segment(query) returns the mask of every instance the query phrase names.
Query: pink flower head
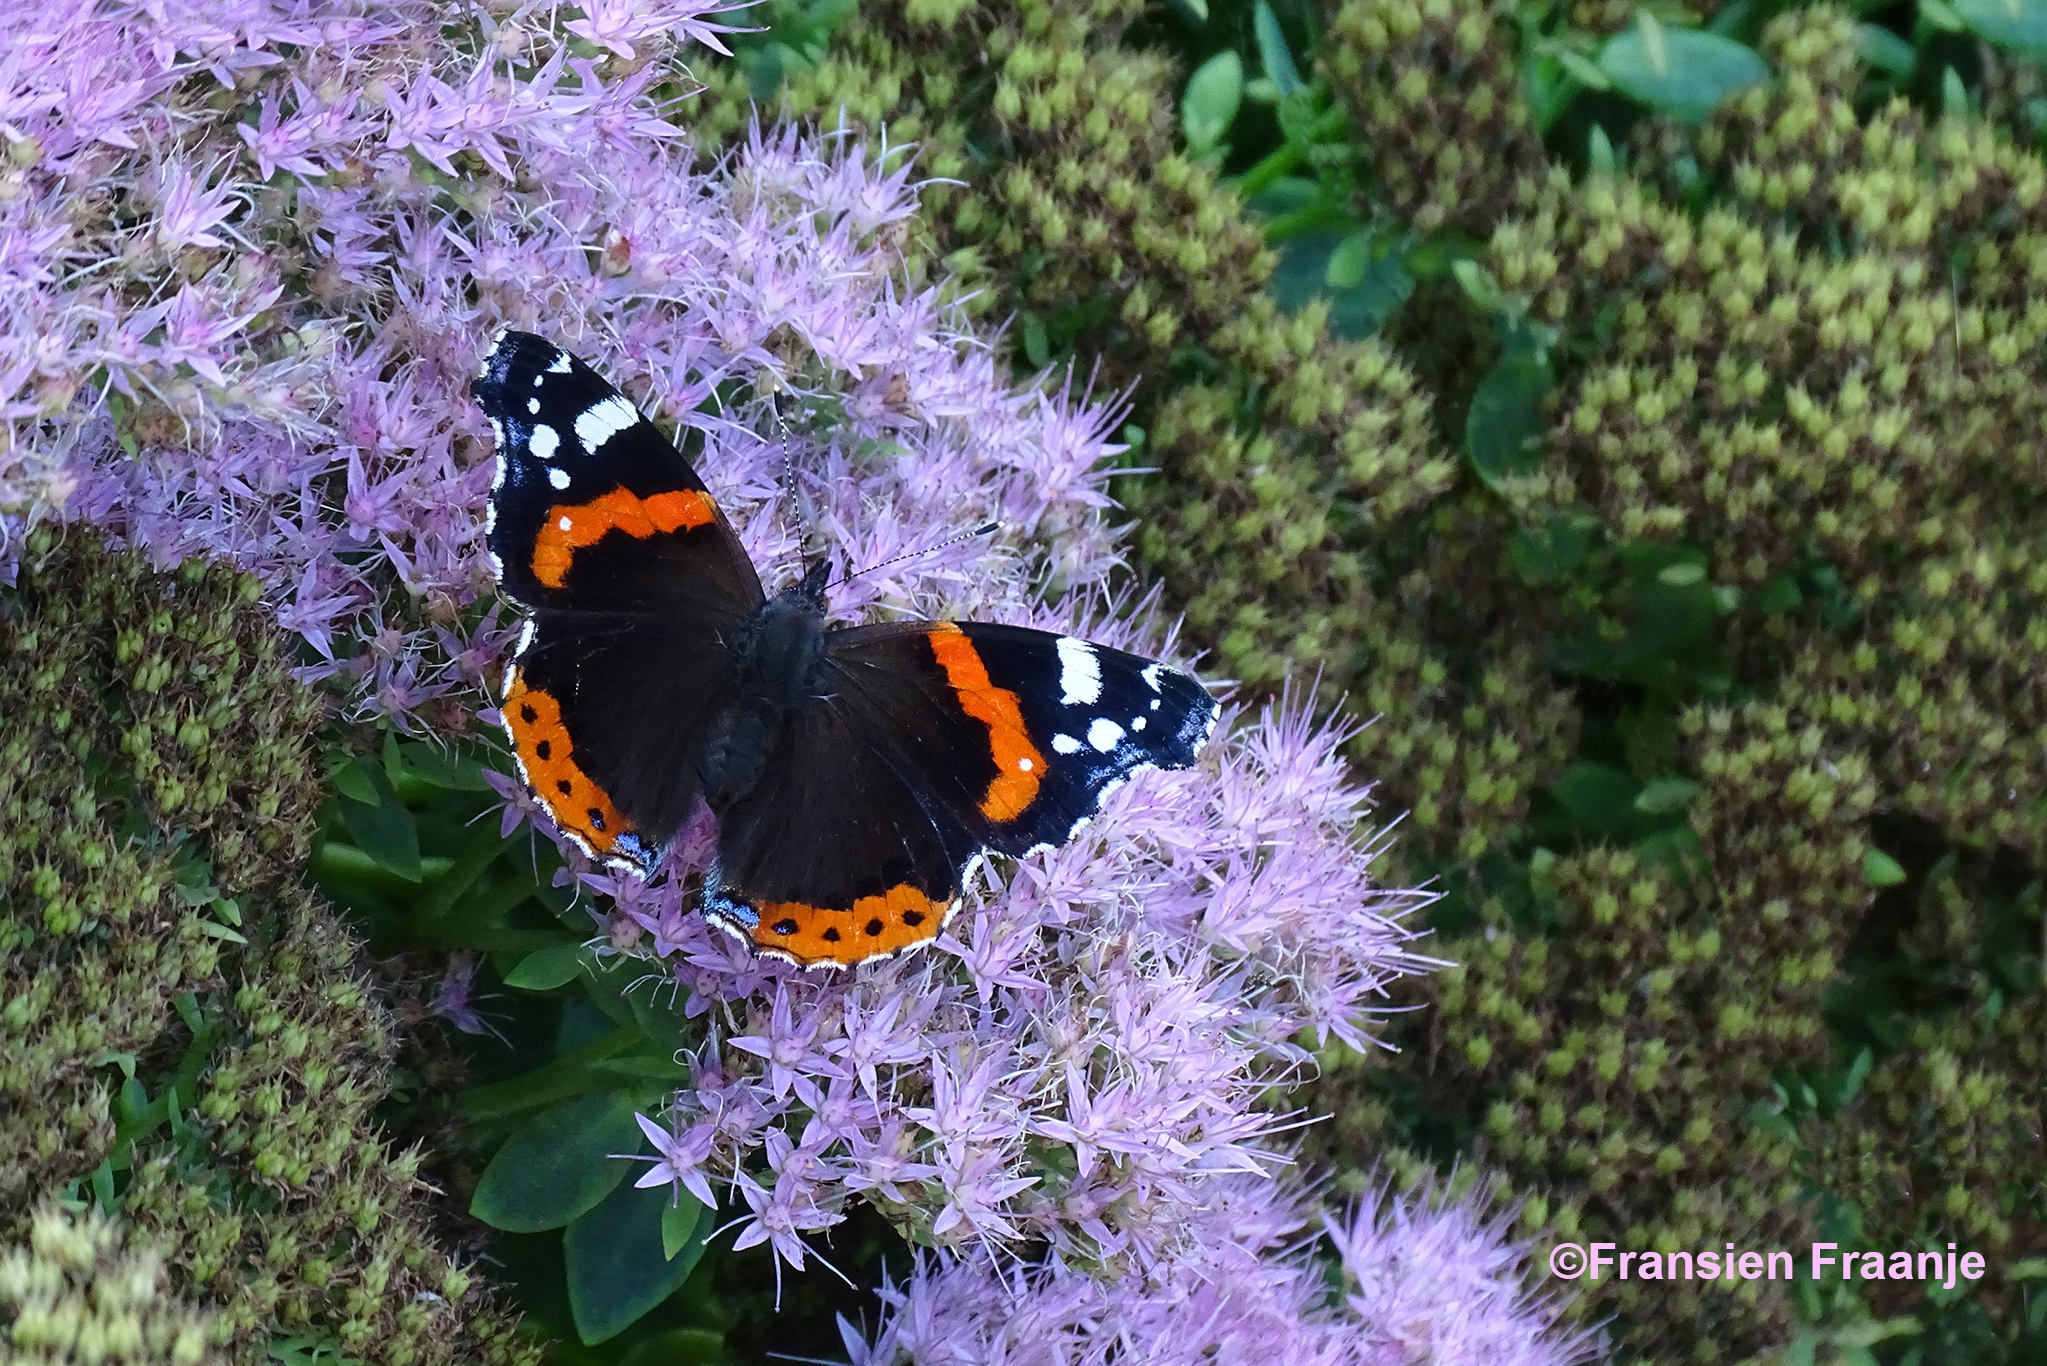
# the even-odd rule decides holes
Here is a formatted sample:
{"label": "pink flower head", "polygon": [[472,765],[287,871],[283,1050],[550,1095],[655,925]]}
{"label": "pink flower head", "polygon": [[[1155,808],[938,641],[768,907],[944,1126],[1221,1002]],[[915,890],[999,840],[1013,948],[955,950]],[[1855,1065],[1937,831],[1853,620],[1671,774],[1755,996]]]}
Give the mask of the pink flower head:
{"label": "pink flower head", "polygon": [[[1181,1257],[1153,1268],[1097,1276],[1054,1256],[1004,1270],[995,1259],[921,1259],[906,1282],[881,1291],[890,1314],[871,1338],[841,1323],[849,1358],[857,1366],[970,1361],[982,1366],[1103,1366],[1130,1361],[1155,1366],[1523,1366],[1573,1366],[1593,1359],[1596,1345],[1588,1334],[1558,1330],[1554,1307],[1527,1299],[1520,1289],[1525,1249],[1502,1240],[1499,1225],[1479,1220],[1462,1203],[1403,1227],[1422,1236],[1419,1243],[1358,1246],[1355,1225],[1329,1220],[1348,1276],[1398,1257],[1408,1265],[1399,1299],[1354,1296],[1332,1304],[1314,1243],[1295,1239],[1307,1218],[1296,1190],[1265,1178],[1240,1176],[1210,1183],[1208,1208],[1194,1222]],[[1443,1258],[1470,1256],[1469,1268]]]}

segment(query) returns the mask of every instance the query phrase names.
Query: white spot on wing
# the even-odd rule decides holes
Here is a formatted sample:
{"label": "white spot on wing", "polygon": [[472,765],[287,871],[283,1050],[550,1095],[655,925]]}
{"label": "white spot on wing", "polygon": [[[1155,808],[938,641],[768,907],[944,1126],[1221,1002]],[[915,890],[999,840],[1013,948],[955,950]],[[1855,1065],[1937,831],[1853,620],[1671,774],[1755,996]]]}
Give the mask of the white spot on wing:
{"label": "white spot on wing", "polygon": [[1070,755],[1078,752],[1082,748],[1080,741],[1071,736],[1062,733],[1053,735],[1051,742],[1055,752],[1064,755]]}
{"label": "white spot on wing", "polygon": [[524,621],[514,655],[515,659],[524,656],[532,643],[535,633],[535,622],[533,618],[529,617]]}
{"label": "white spot on wing", "polygon": [[560,435],[554,428],[545,424],[537,424],[533,427],[529,440],[529,448],[536,457],[543,461],[553,460],[557,454],[560,446]]}
{"label": "white spot on wing", "polygon": [[571,518],[565,515],[559,519],[558,524],[559,529],[566,532],[572,529],[572,523]]}
{"label": "white spot on wing", "polygon": [[1017,761],[1018,770],[1027,772],[1032,771],[1035,766],[1029,758],[1025,757],[1019,757]]}
{"label": "white spot on wing", "polygon": [[548,475],[551,486],[558,490],[566,490],[572,482],[568,472],[557,466],[549,468]]}
{"label": "white spot on wing", "polygon": [[1130,729],[1135,732],[1144,730],[1147,723],[1146,718],[1140,715],[1130,722]]}
{"label": "white spot on wing", "polygon": [[529,413],[536,415],[539,413],[541,405],[538,396],[529,397],[528,406]]}
{"label": "white spot on wing", "polygon": [[1061,666],[1060,681],[1063,706],[1092,705],[1100,698],[1101,688],[1099,660],[1092,644],[1070,637],[1060,637],[1055,647]]}
{"label": "white spot on wing", "polygon": [[1159,692],[1161,687],[1160,678],[1162,667],[1159,663],[1152,663],[1141,672],[1141,676],[1154,693]]}
{"label": "white spot on wing", "polygon": [[[558,350],[555,358],[546,369],[546,373],[565,374],[571,370],[571,358],[567,352]],[[536,375],[536,386],[540,379]]]}
{"label": "white spot on wing", "polygon": [[577,417],[574,426],[575,434],[585,450],[594,455],[612,436],[633,426],[640,419],[637,410],[621,396],[614,394],[593,405]]}
{"label": "white spot on wing", "polygon": [[491,363],[500,348],[509,329],[505,328],[500,328],[493,338],[492,345],[483,358],[476,373],[476,377],[480,379],[488,376],[491,367]]}
{"label": "white spot on wing", "polygon": [[1090,724],[1087,734],[1088,743],[1101,753],[1110,753],[1121,741],[1126,734],[1123,728],[1107,718],[1098,718]]}

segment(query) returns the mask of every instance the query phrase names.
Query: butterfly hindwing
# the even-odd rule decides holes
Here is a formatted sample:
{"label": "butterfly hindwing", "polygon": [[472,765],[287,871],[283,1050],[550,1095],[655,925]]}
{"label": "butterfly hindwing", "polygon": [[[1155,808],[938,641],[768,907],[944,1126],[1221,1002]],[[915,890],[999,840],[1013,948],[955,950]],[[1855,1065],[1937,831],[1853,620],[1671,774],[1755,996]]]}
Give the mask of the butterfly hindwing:
{"label": "butterfly hindwing", "polygon": [[516,655],[506,674],[502,713],[524,779],[560,827],[594,857],[646,876],[693,810],[701,791],[687,759],[690,745],[724,701],[720,677],[703,663],[714,656],[718,636],[711,630],[684,631],[626,618],[602,624],[573,614],[541,614],[528,644]]}
{"label": "butterfly hindwing", "polygon": [[801,962],[851,964],[935,938],[963,894],[975,860],[986,852],[1020,854],[1060,844],[1096,812],[1107,793],[1142,767],[1183,767],[1192,763],[1214,727],[1215,703],[1195,680],[1136,656],[1038,630],[976,623],[920,622],[830,632],[824,674],[815,696],[786,729],[788,752],[766,766],[770,777],[723,823],[716,895],[707,904],[715,918],[765,951]]}
{"label": "butterfly hindwing", "polygon": [[[718,858],[705,890],[704,910],[713,923],[748,940],[759,951],[806,965],[848,966],[927,942],[941,931],[959,905],[963,873],[979,849],[975,833],[919,792],[915,779],[866,749],[843,711],[819,704],[800,713],[784,731],[787,746],[805,756],[793,763],[773,762],[759,787],[721,814]],[[870,761],[845,768],[828,765],[823,756],[857,754]]]}
{"label": "butterfly hindwing", "polygon": [[[560,826],[594,857],[645,873],[688,814],[696,794],[681,756],[689,736],[716,708],[721,675],[704,664],[721,656],[723,638],[761,603],[763,594],[749,560],[687,458],[609,384],[578,360],[538,336],[509,330],[500,335],[472,388],[496,435],[498,468],[491,495],[487,540],[503,591],[533,613],[505,679],[503,715],[523,777]],[[701,438],[686,428],[692,451]]]}

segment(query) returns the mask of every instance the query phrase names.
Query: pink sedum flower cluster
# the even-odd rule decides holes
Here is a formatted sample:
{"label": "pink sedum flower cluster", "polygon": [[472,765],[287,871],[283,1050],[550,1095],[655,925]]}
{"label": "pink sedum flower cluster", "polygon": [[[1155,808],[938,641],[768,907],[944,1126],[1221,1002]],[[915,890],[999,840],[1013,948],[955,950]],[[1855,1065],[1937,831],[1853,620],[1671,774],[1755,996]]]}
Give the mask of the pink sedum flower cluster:
{"label": "pink sedum flower cluster", "polygon": [[[1210,1182],[1208,1205],[1195,1220],[1196,1236],[1185,1255],[1147,1275],[1104,1276],[1076,1269],[1055,1256],[1039,1266],[997,1272],[987,1263],[923,1259],[904,1283],[882,1290],[889,1311],[872,1335],[840,1322],[852,1366],[1101,1366],[1139,1362],[1149,1366],[1576,1366],[1601,1355],[1595,1334],[1560,1328],[1556,1303],[1528,1295],[1521,1285],[1526,1249],[1504,1237],[1505,1218],[1486,1222],[1469,1203],[1377,1196],[1343,1218],[1322,1217],[1336,1252],[1333,1267],[1316,1240],[1300,1237],[1309,1217],[1262,1178],[1235,1175]],[[1344,1292],[1331,1296],[1332,1271]]]}
{"label": "pink sedum flower cluster", "polygon": [[[903,151],[773,132],[708,170],[694,161],[679,43],[720,41],[705,0],[588,0],[581,8],[292,0],[29,2],[0,13],[0,578],[37,517],[88,518],[167,564],[205,552],[257,572],[307,665],[352,712],[406,728],[464,729],[487,703],[510,639],[481,540],[493,451],[466,386],[496,327],[534,329],[583,355],[660,419],[705,430],[704,475],[774,590],[820,545],[854,568],[921,551],[995,517],[1003,530],[854,578],[834,595],[839,621],[912,613],[1023,622],[1158,654],[1146,611],[1101,589],[1120,562],[1103,511],[1115,409],[1069,387],[1017,386],[917,265],[916,189]],[[602,951],[641,958],[705,1030],[689,1086],[647,1127],[660,1154],[642,1184],[674,1183],[736,1215],[738,1237],[799,1266],[852,1200],[873,1201],[938,1252],[901,1295],[894,1343],[929,1318],[954,1340],[1037,1303],[1047,1335],[1162,1332],[1166,1307],[1186,1305],[1263,1343],[1334,1343],[1302,1266],[1281,1244],[1302,1219],[1267,1088],[1298,1074],[1321,1039],[1361,1044],[1383,985],[1425,967],[1400,922],[1424,897],[1375,882],[1365,800],[1339,755],[1342,736],[1288,702],[1230,718],[1201,768],[1139,776],[1068,846],[1002,867],[931,952],[830,977],[755,959],[694,916],[677,880],[623,882],[569,859],[585,889],[609,896]],[[1414,1301],[1362,1291],[1349,1311],[1383,1343],[1403,1343]],[[1471,1227],[1505,1285],[1499,1229]],[[506,821],[545,821],[508,782]],[[670,860],[680,870],[705,856],[700,830]],[[1026,1246],[1044,1262],[997,1277]],[[1370,1240],[1343,1226],[1347,1263]]]}

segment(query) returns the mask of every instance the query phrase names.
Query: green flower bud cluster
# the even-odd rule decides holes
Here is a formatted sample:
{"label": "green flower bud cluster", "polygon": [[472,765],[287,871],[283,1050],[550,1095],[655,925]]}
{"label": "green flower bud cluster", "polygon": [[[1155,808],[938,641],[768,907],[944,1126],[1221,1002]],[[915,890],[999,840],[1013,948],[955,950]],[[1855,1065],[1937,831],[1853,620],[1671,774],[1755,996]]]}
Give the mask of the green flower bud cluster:
{"label": "green flower bud cluster", "polygon": [[25,1239],[0,1249],[0,1337],[7,1360],[22,1366],[62,1366],[83,1362],[145,1366],[211,1366],[228,1361],[215,1316],[201,1304],[173,1293],[165,1284],[163,1258],[153,1249],[128,1246],[123,1230],[96,1212],[75,1216],[51,1201],[36,1208]]}
{"label": "green flower bud cluster", "polygon": [[[298,881],[321,785],[306,738],[321,710],[317,696],[297,683],[251,581],[218,564],[189,563],[168,575],[104,546],[88,528],[31,532],[16,587],[0,598],[0,917],[0,1236],[30,1236],[34,1257],[0,1257],[0,1299],[26,1307],[14,1323],[16,1354],[30,1360],[241,1360],[284,1332],[331,1338],[357,1360],[529,1362],[539,1353],[434,1242],[417,1192],[417,1155],[386,1151],[371,1112],[386,1092],[393,1031],[356,967],[360,944]],[[123,1213],[159,1258],[168,1294],[207,1310],[151,1309],[159,1263],[121,1259],[116,1235],[31,1216],[39,1201],[113,1159]],[[179,1089],[177,1123],[146,1129],[116,1152],[116,1120],[135,1099],[110,1060],[126,1058],[147,1101]]]}
{"label": "green flower bud cluster", "polygon": [[252,645],[253,598],[232,571],[197,565],[170,579],[94,547],[88,534],[61,535],[44,528],[30,539],[19,584],[0,613],[0,714],[9,718],[0,763],[0,1154],[0,1199],[23,1215],[36,1194],[101,1162],[115,1137],[108,1083],[88,1060],[145,1051],[173,1022],[172,1002],[215,979],[223,943],[186,904],[170,849],[134,833],[153,827],[260,883],[280,880],[280,868],[259,873],[264,851],[304,849],[305,832],[277,821],[278,801],[312,791],[301,747],[311,703],[289,684],[272,643]]}
{"label": "green flower bud cluster", "polygon": [[[1615,541],[1683,541],[1705,550],[1709,579],[1738,591],[1723,637],[1742,698],[1678,712],[1669,767],[1699,784],[1682,813],[1703,865],[1688,878],[1605,848],[1536,865],[1528,894],[1562,929],[1537,937],[1502,894],[1480,905],[1485,932],[1438,950],[1459,964],[1416,998],[1436,1007],[1395,1024],[1390,1040],[1429,1060],[1419,1108],[1482,1133],[1474,1154],[1622,1246],[1798,1245],[1800,1182],[1813,1176],[1861,1209],[1871,1245],[1896,1247],[1956,1239],[2016,1247],[2038,1237],[2042,999],[2037,981],[1994,980],[1984,963],[1983,911],[1999,858],[2047,859],[2047,628],[2040,625],[2047,580],[2028,506],[2040,480],[2047,324],[2037,302],[2047,269],[2042,163],[1991,124],[1949,117],[1931,125],[1903,103],[1856,116],[1853,26],[1842,11],[1817,8],[1777,19],[1765,43],[1782,79],[1736,100],[1700,131],[1650,130],[1696,160],[1716,194],[1686,209],[1630,176],[1547,177],[1527,211],[1496,228],[1485,264],[1500,287],[1565,335],[1600,339],[1560,376],[1544,469],[1505,490],[1527,526],[1589,506]],[[1870,1069],[1859,1101],[1786,1127],[1745,1121],[1778,1105],[1776,1082],[1838,1064],[1823,1012],[1862,930],[1881,921],[1872,823],[1903,812],[1929,823],[1929,838],[1964,852],[1928,880],[1911,953],[1928,979],[1962,983],[1973,1006],[1908,1019],[1907,1036]],[[1581,1312],[1617,1311],[1617,1344],[1655,1359],[1733,1360],[1782,1348],[1792,1319],[1780,1285],[1749,1304],[1677,1283],[1594,1290]],[[1346,1152],[1370,1153],[1396,1118],[1362,1060],[1344,1060],[1315,1103],[1336,1111]],[[2023,1308],[2001,1291],[1973,1299],[2011,1325]],[[1417,728],[1396,686],[1391,732]],[[1466,556],[1488,541],[1476,522],[1455,543]],[[1556,620],[1534,613],[1530,635],[1552,635]],[[1811,1172],[1792,1170],[1801,1144],[1814,1152]],[[2018,932],[2038,942],[2038,904]],[[1419,633],[1441,649],[1443,623]]]}
{"label": "green flower bud cluster", "polygon": [[[1580,32],[1594,34],[1613,34],[1634,24],[1641,7],[1632,0],[1571,0],[1566,11],[1570,28]],[[1701,26],[1720,5],[1711,0],[1696,5],[1675,0],[1666,8],[1660,4],[1653,13],[1673,24],[1687,23],[1691,26]]]}
{"label": "green flower bud cluster", "polygon": [[1859,736],[1777,699],[1729,707],[1691,708],[1679,720],[1690,762],[1703,788],[1686,813],[1709,864],[1722,871],[1732,904],[1762,908],[1757,925],[1792,937],[1765,940],[1758,951],[1779,956],[1819,948],[1838,951],[1854,918],[1867,908],[1871,890],[1861,872],[1868,845],[1862,831],[1881,794]]}
{"label": "green flower bud cluster", "polygon": [[[1323,700],[1389,719],[1360,733],[1350,751],[1373,772],[1400,775],[1397,799],[1433,844],[1476,859],[1523,817],[1531,790],[1554,776],[1575,742],[1576,718],[1528,641],[1529,619],[1489,564],[1467,562],[1456,552],[1498,524],[1498,513],[1477,497],[1446,501],[1459,469],[1437,434],[1434,406],[1410,369],[1381,341],[1336,342],[1327,335],[1325,306],[1316,301],[1288,320],[1260,296],[1240,320],[1212,334],[1211,350],[1232,359],[1265,395],[1262,424],[1245,424],[1246,386],[1191,383],[1167,393],[1153,417],[1150,450],[1168,477],[1135,483],[1122,493],[1138,529],[1138,557],[1184,605],[1190,629],[1216,644],[1236,678],[1275,687],[1293,671],[1317,670]],[[1387,566],[1404,560],[1409,569],[1396,577]]]}
{"label": "green flower bud cluster", "polygon": [[[1976,854],[1943,859],[1923,888],[1915,921],[1902,944],[1909,964],[1949,987],[1948,1007],[1937,1018],[1916,1020],[1902,1046],[1871,1067],[1861,1105],[1882,1116],[1882,1126],[1836,1123],[1821,1131],[1814,1158],[1836,1192],[1870,1210],[1911,1209],[1922,1221],[1918,1237],[1966,1240],[1966,1245],[2012,1258],[2038,1224],[2027,1210],[2022,1176],[2047,1169],[2047,1109],[2038,1080],[2047,1061],[2047,1004],[2037,992],[2016,998],[1981,965],[1988,906],[2001,900],[1994,861]],[[2021,1310],[2019,1285],[1985,1283],[1974,1298],[2015,1317]],[[2037,922],[2037,898],[2029,908]]]}
{"label": "green flower bud cluster", "polygon": [[1525,190],[1523,179],[1541,168],[1545,160],[1519,87],[1507,7],[1492,0],[1347,0],[1336,12],[1329,30],[1326,64],[1333,87],[1351,111],[1364,159],[1375,180],[1376,197],[1420,233],[1450,226],[1477,237],[1485,237]]}
{"label": "green flower bud cluster", "polygon": [[[1072,318],[1118,383],[1158,373],[1178,340],[1207,335],[1237,315],[1270,274],[1273,258],[1210,171],[1175,154],[1171,68],[1155,54],[1122,50],[1112,40],[1140,7],[1041,0],[1005,11],[933,16],[921,4],[867,6],[841,35],[850,51],[888,64],[886,78],[862,61],[829,62],[790,81],[781,98],[784,116],[835,117],[840,108],[893,139],[920,138],[920,169],[930,176],[961,178],[963,186],[933,185],[926,191],[927,218],[939,225],[946,268],[1000,282],[967,304],[972,311],[1025,309],[1057,321],[1083,299],[1102,303],[1088,318]],[[999,173],[977,178],[969,148],[993,141],[1005,149]]]}
{"label": "green flower bud cluster", "polygon": [[[1549,496],[1591,502],[1612,530],[1631,539],[1685,537],[1710,546],[1716,580],[1757,586],[1794,568],[1809,544],[1852,576],[1977,529],[1943,514],[2047,422],[2038,358],[2047,338],[2047,317],[2027,300],[2047,276],[2047,235],[2028,224],[2047,184],[2040,159],[1952,118],[1927,133],[1901,104],[1861,129],[1841,85],[1846,15],[1825,9],[1782,17],[1769,30],[1786,78],[1740,97],[1700,141],[1723,149],[1733,194],[1697,217],[1631,179],[1550,180],[1534,213],[1494,234],[1489,263],[1504,289],[1530,296],[1540,317],[1577,330],[1620,301],[1613,344],[1567,388],[1551,445],[1567,477]],[[1844,254],[1786,222],[1787,214],[1835,224],[1867,246]],[[1948,267],[1958,249],[1972,264],[1962,279]]]}
{"label": "green flower bud cluster", "polygon": [[[1837,208],[1830,200],[1865,133],[1853,103],[1865,73],[1857,56],[1854,17],[1843,8],[1819,7],[1769,25],[1763,36],[1764,54],[1779,74],[1776,81],[1740,93],[1717,112],[1697,139],[1697,154],[1706,169],[1732,180],[1737,197],[1795,215],[1806,226],[1819,226]],[[1892,104],[1891,115],[1903,114],[1907,106]]]}
{"label": "green flower bud cluster", "polygon": [[[1779,1127],[1749,1122],[1750,1107],[1773,1104],[1776,1069],[1824,1051],[1817,1011],[1833,967],[1826,948],[1804,943],[1788,913],[1766,920],[1736,914],[1729,897],[1630,851],[1600,847],[1549,862],[1535,877],[1531,894],[1569,928],[1557,936],[1519,931],[1498,896],[1481,905],[1481,932],[1434,949],[1454,963],[1420,988],[1432,1009],[1395,1018],[1388,1041],[1429,1058],[1419,1102],[1427,1113],[1473,1127],[1473,1158],[1510,1175],[1513,1190],[1538,1194],[1545,1236],[1665,1250],[1796,1245],[1813,1237],[1794,1137]],[[1583,1284],[1573,1312],[1589,1322],[1620,1311],[1618,1345],[1661,1361],[1694,1342],[1715,1345],[1703,1360],[1739,1360],[1783,1341],[1794,1315],[1785,1283],[1648,1282],[1610,1278]],[[1324,1089],[1346,1099],[1344,1143],[1371,1151],[1385,1110],[1359,1095],[1378,1060],[1337,1058]]]}
{"label": "green flower bud cluster", "polygon": [[1337,602],[1331,615],[1357,614],[1360,640],[1371,642],[1371,652],[1356,655],[1350,704],[1358,714],[1383,718],[1359,733],[1349,748],[1366,772],[1398,774],[1399,798],[1420,841],[1460,862],[1477,862],[1525,817],[1530,794],[1561,771],[1578,743],[1579,712],[1566,692],[1557,686],[1534,643],[1545,632],[1540,618],[1502,577],[1459,562],[1459,548],[1486,541],[1499,513],[1481,493],[1441,501],[1405,533],[1414,539],[1412,570],[1389,582],[1383,575],[1365,583],[1357,604]]}
{"label": "green flower bud cluster", "polygon": [[320,1331],[357,1359],[406,1363],[478,1360],[502,1364],[537,1360],[539,1344],[513,1336],[512,1323],[431,1237],[427,1213],[417,1200],[419,1152],[392,1153],[377,1137],[372,1111],[383,1096],[395,1043],[391,1022],[353,966],[360,946],[311,895],[295,887],[278,896],[275,940],[244,957],[230,1017],[235,1027],[201,1089],[196,1113],[211,1131],[212,1147],[247,1184],[251,1198],[222,1211],[207,1196],[213,1172],[183,1164],[168,1145],[144,1153],[125,1203],[138,1223],[178,1250],[177,1265],[188,1281],[216,1302],[237,1339],[259,1340],[279,1332]]}
{"label": "green flower bud cluster", "polygon": [[1980,78],[1980,109],[1985,120],[1992,124],[2036,134],[2041,126],[2042,107],[2036,102],[2047,98],[2047,72],[2036,62],[2021,60],[1998,60],[1994,57],[1984,63]]}

